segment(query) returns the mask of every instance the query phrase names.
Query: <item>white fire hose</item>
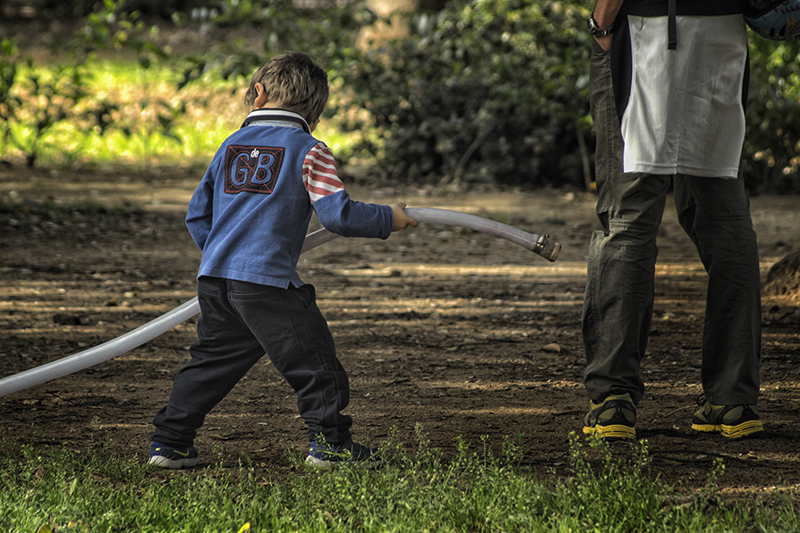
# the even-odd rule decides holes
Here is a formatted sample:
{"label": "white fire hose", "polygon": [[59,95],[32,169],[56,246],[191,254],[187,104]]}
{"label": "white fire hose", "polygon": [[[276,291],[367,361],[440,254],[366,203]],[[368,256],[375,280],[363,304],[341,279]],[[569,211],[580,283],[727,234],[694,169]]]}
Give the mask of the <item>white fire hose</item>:
{"label": "white fire hose", "polygon": [[[200,312],[198,301],[197,296],[165,314],[127,333],[97,346],[43,365],[0,379],[0,397],[71,374],[90,367],[123,354],[168,331],[177,325],[187,320]],[[562,245],[549,240],[549,236],[532,234],[511,226],[477,216],[449,210],[430,208],[406,208],[405,212],[420,223],[430,223],[457,226],[485,233],[514,242],[552,262],[556,260]],[[306,236],[301,254],[340,236],[323,229]]]}

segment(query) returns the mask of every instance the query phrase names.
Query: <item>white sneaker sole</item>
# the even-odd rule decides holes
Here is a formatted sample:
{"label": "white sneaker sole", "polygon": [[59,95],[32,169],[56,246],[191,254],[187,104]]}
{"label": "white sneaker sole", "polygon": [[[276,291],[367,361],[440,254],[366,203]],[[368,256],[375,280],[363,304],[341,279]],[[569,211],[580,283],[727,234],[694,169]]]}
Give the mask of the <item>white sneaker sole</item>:
{"label": "white sneaker sole", "polygon": [[337,461],[330,461],[311,456],[307,456],[305,461],[307,464],[316,468],[331,468],[341,464],[348,464],[357,466],[363,468],[371,469],[380,467],[381,463],[381,460],[371,458],[366,460],[356,461],[349,460]]}
{"label": "white sneaker sole", "polygon": [[161,456],[153,456],[149,458],[148,464],[161,468],[176,469],[195,466],[199,463],[199,457],[183,459],[171,459]]}

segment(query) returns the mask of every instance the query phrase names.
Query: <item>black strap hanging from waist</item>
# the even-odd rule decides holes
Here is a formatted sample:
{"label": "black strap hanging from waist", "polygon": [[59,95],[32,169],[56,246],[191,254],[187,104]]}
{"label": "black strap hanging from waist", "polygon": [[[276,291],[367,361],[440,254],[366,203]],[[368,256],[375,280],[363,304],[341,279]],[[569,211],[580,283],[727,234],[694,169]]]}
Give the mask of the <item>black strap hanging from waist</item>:
{"label": "black strap hanging from waist", "polygon": [[677,46],[677,39],[676,16],[676,0],[669,0],[668,9],[668,50],[676,50]]}

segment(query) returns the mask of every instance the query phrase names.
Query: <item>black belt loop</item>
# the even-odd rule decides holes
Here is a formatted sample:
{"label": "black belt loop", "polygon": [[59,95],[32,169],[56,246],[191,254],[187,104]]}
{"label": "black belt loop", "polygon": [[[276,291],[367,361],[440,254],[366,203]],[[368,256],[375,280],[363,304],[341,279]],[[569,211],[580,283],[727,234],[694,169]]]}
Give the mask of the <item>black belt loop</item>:
{"label": "black belt loop", "polygon": [[669,50],[676,50],[677,46],[676,12],[676,0],[669,0],[668,11],[668,40],[669,38],[668,47]]}

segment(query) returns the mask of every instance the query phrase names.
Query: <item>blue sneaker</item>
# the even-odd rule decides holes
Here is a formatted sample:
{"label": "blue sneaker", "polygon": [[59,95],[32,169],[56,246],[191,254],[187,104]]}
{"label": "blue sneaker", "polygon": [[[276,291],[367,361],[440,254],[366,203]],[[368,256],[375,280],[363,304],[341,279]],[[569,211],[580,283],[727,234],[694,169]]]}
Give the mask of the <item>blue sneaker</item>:
{"label": "blue sneaker", "polygon": [[162,468],[177,469],[194,466],[199,463],[199,455],[194,445],[187,448],[174,448],[157,442],[153,442],[150,447],[150,452],[148,464]]}
{"label": "blue sneaker", "polygon": [[313,466],[321,468],[328,468],[344,462],[351,462],[370,467],[376,467],[380,465],[381,460],[378,448],[368,448],[349,440],[345,443],[340,445],[334,445],[322,444],[315,442],[310,443],[309,455],[306,459],[307,463]]}

